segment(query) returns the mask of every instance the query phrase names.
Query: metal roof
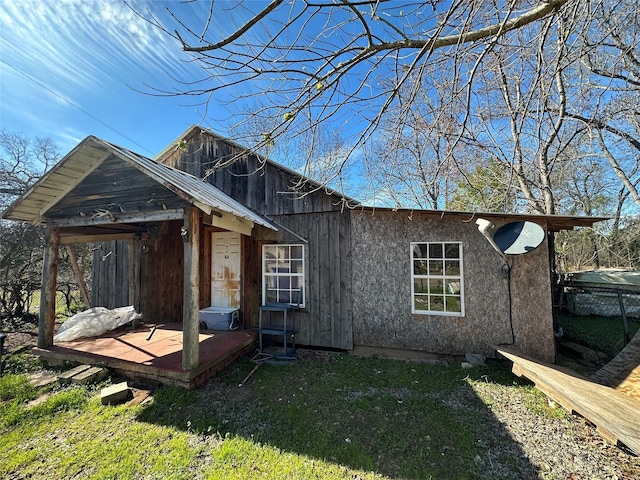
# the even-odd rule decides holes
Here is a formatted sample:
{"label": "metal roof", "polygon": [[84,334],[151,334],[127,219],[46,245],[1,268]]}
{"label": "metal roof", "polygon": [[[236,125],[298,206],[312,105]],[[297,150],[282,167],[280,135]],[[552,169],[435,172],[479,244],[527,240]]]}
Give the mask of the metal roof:
{"label": "metal roof", "polygon": [[590,287],[613,288],[624,290],[630,290],[640,292],[640,271],[624,269],[612,268],[610,269],[603,269],[589,270],[566,273],[564,277],[566,285],[581,287]]}
{"label": "metal roof", "polygon": [[303,174],[276,162],[252,149],[246,147],[228,138],[222,136],[204,127],[197,125],[191,125],[179,136],[159,153],[153,159],[159,162],[163,162],[163,159],[175,149],[177,144],[199,131],[219,141],[224,142],[241,152],[248,153],[257,157],[261,163],[267,164],[292,176],[304,180],[304,182],[316,189],[322,189],[327,195],[334,195],[343,201],[345,201],[352,206],[359,206],[360,202],[350,197],[339,191],[303,175]]}
{"label": "metal roof", "polygon": [[484,212],[470,212],[446,210],[428,210],[403,208],[377,207],[365,206],[354,208],[354,211],[366,212],[369,214],[375,214],[375,212],[402,212],[411,218],[415,214],[433,217],[459,217],[464,223],[475,223],[475,220],[480,217],[490,219],[518,221],[530,221],[536,223],[545,223],[547,231],[551,231],[555,232],[563,230],[571,230],[577,227],[592,227],[594,223],[609,220],[609,217],[574,216],[575,215],[557,215],[539,214]]}
{"label": "metal roof", "polygon": [[41,177],[37,183],[11,205],[1,216],[6,219],[26,221],[36,224],[42,222],[47,211],[91,173],[106,159],[113,155],[146,174],[208,214],[217,211],[225,212],[276,231],[279,230],[275,225],[212,185],[189,174],[157,162],[146,157],[93,136],[89,136],[81,142],[55,166]]}

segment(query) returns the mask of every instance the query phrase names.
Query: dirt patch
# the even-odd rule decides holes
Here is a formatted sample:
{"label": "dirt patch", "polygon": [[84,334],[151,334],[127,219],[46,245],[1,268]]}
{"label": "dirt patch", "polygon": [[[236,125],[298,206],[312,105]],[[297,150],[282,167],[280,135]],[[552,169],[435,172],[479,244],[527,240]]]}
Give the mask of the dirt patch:
{"label": "dirt patch", "polygon": [[38,333],[36,328],[32,331],[22,331],[6,333],[3,353],[7,354],[16,353],[20,351],[28,350],[35,346],[36,346]]}

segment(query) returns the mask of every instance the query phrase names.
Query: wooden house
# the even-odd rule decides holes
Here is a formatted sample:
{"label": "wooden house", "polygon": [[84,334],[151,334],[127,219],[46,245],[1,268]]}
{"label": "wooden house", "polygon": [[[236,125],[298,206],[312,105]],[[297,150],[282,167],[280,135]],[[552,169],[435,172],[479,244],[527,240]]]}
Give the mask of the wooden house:
{"label": "wooden house", "polygon": [[134,305],[148,322],[180,322],[183,326],[182,368],[186,370],[198,367],[198,310],[210,306],[239,308],[244,327],[257,327],[259,305],[273,301],[297,304],[298,344],[353,352],[369,347],[449,355],[471,352],[493,356],[495,345],[509,345],[514,349],[547,362],[554,359],[551,282],[552,243],[547,236],[541,246],[526,255],[514,257],[510,275],[505,275],[502,258],[479,232],[474,220],[481,216],[499,226],[514,221],[533,220],[547,232],[592,225],[598,218],[384,209],[362,206],[198,126],[190,128],[154,160],[89,136],[3,214],[3,218],[47,223],[49,237],[44,275],[39,347],[45,349],[52,345],[57,251],[59,244],[88,241],[101,243],[94,260],[92,305],[110,307]]}

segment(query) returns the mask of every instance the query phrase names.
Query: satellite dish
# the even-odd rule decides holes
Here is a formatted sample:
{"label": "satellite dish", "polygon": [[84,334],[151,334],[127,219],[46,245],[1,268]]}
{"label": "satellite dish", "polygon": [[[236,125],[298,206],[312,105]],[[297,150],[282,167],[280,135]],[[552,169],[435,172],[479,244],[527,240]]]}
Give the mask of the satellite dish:
{"label": "satellite dish", "polygon": [[494,242],[503,253],[511,255],[515,255],[524,254],[532,251],[540,245],[544,241],[545,235],[544,229],[539,225],[535,223],[527,221],[522,221],[518,222],[514,222],[504,225],[497,230],[493,238]]}

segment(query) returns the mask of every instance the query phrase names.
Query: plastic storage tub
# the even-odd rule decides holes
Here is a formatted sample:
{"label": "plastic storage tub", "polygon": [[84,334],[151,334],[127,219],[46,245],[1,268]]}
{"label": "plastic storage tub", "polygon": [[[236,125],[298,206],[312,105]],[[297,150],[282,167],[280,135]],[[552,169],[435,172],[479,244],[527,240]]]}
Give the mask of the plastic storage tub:
{"label": "plastic storage tub", "polygon": [[212,306],[199,311],[199,317],[200,327],[203,329],[207,329],[223,331],[228,331],[237,329],[239,325],[239,312],[237,308],[227,307],[218,307]]}

